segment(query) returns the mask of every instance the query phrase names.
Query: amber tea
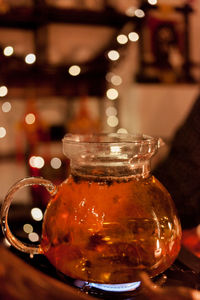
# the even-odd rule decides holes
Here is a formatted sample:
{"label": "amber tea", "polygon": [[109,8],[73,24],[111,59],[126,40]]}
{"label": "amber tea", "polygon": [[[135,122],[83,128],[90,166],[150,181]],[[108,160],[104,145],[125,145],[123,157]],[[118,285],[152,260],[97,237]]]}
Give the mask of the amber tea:
{"label": "amber tea", "polygon": [[[68,276],[92,282],[109,283],[121,283],[121,277],[125,283],[137,280],[137,271],[144,270],[152,277],[169,267],[179,251],[180,245],[179,231],[176,226],[177,220],[171,206],[167,208],[164,203],[171,202],[170,196],[160,183],[153,177],[138,180],[133,177],[121,178],[98,178],[72,175],[68,180],[61,185],[45,216],[42,246],[47,257],[54,266]],[[152,208],[148,207],[151,202]]]}

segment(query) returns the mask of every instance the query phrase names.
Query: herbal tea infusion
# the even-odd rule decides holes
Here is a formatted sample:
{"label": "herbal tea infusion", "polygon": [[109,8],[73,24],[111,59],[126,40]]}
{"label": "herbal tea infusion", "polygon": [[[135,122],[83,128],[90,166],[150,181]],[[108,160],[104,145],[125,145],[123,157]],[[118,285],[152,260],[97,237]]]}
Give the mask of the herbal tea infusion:
{"label": "herbal tea infusion", "polygon": [[[15,190],[25,185],[33,184],[42,184],[52,193],[52,197],[47,207],[43,223],[42,243],[38,246],[25,246],[19,241],[15,242],[9,229],[4,221],[3,227],[10,242],[19,249],[32,254],[43,253],[58,270],[70,277],[90,282],[114,284],[138,281],[138,271],[144,270],[152,277],[166,270],[174,261],[180,251],[181,229],[171,196],[164,187],[150,172],[150,159],[159,146],[159,139],[146,136],[135,136],[123,134],[79,135],[67,135],[63,138],[63,146],[64,152],[71,162],[71,174],[57,189],[49,180],[30,178],[18,184],[18,187],[14,186]],[[6,209],[10,204],[13,195],[7,194],[2,211],[2,217],[6,219]]]}

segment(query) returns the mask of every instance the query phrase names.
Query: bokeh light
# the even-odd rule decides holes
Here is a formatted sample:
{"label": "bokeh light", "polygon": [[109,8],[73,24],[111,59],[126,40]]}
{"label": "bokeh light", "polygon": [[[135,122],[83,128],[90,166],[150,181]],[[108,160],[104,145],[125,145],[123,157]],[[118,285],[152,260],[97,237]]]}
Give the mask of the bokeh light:
{"label": "bokeh light", "polygon": [[45,164],[44,159],[40,156],[32,156],[31,158],[30,156],[29,163],[31,167],[41,169],[44,165]]}
{"label": "bokeh light", "polygon": [[10,111],[12,107],[10,102],[4,102],[2,105],[2,111],[6,113]]}
{"label": "bokeh light", "polygon": [[32,64],[36,61],[36,57],[35,54],[31,53],[29,54],[27,54],[25,58],[25,62],[28,64]]}
{"label": "bokeh light", "polygon": [[56,157],[55,157],[51,159],[50,164],[53,169],[59,169],[60,168],[62,164],[61,159],[60,159]]}
{"label": "bokeh light", "polygon": [[30,125],[34,123],[36,118],[35,119],[35,115],[32,113],[28,113],[25,117],[25,122]]}
{"label": "bokeh light", "polygon": [[28,237],[31,242],[38,242],[39,240],[39,236],[36,232],[33,232],[29,233]]}
{"label": "bokeh light", "polygon": [[121,34],[117,36],[117,42],[120,44],[126,44],[128,41],[128,39],[126,35],[125,34]]}
{"label": "bokeh light", "polygon": [[135,42],[139,40],[139,36],[137,32],[130,32],[128,35],[129,40],[133,42]]}
{"label": "bokeh light", "polygon": [[109,116],[114,116],[112,115],[116,116],[117,114],[117,109],[113,106],[109,106],[109,108],[108,106],[106,110],[106,114],[109,118]]}
{"label": "bokeh light", "polygon": [[0,127],[0,138],[4,138],[6,136],[6,132],[7,133],[5,128],[4,127]]}
{"label": "bokeh light", "polygon": [[148,0],[148,3],[151,5],[156,5],[157,4],[157,0]]}
{"label": "bokeh light", "polygon": [[136,8],[133,6],[131,6],[127,8],[125,12],[126,15],[130,17],[132,17],[136,14],[135,13]]}
{"label": "bokeh light", "polygon": [[111,88],[107,90],[106,94],[108,99],[113,100],[117,99],[117,98],[119,94],[117,90],[113,88]]}
{"label": "bokeh light", "polygon": [[8,91],[7,87],[5,86],[0,86],[0,97],[3,97],[7,95]]}
{"label": "bokeh light", "polygon": [[81,70],[81,68],[77,65],[72,65],[68,70],[69,74],[72,76],[76,76],[80,74]]}
{"label": "bokeh light", "polygon": [[36,221],[41,221],[43,218],[43,213],[41,209],[37,207],[35,207],[31,209],[31,214],[32,218]]}
{"label": "bokeh light", "polygon": [[108,53],[108,58],[113,61],[115,61],[119,59],[120,55],[118,51],[114,50],[110,50]]}
{"label": "bokeh light", "polygon": [[11,56],[14,52],[14,50],[12,46],[8,46],[4,48],[3,53],[5,56]]}
{"label": "bokeh light", "polygon": [[135,16],[139,18],[143,18],[145,15],[144,11],[141,9],[136,9],[135,12]]}
{"label": "bokeh light", "polygon": [[109,116],[107,120],[107,124],[111,127],[116,127],[118,125],[119,121],[117,117],[115,116]]}
{"label": "bokeh light", "polygon": [[113,75],[113,77],[112,75],[110,80],[113,85],[118,86],[121,84],[122,84],[122,78],[118,75]]}
{"label": "bokeh light", "polygon": [[30,224],[24,224],[23,228],[24,232],[29,233],[33,232],[33,226]]}
{"label": "bokeh light", "polygon": [[117,131],[117,133],[124,133],[122,134],[126,133],[124,134],[128,133],[127,129],[123,128],[119,128]]}

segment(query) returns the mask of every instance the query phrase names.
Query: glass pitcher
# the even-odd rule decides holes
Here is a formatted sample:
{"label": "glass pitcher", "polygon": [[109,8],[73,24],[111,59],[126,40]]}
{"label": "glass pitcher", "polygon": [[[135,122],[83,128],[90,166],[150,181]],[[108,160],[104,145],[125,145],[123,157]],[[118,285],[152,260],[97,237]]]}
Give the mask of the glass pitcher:
{"label": "glass pitcher", "polygon": [[[114,134],[79,135],[67,134],[63,139],[63,152],[70,160],[70,174],[64,182],[57,187],[50,181],[42,178],[32,177],[23,179],[14,185],[8,193],[3,203],[1,213],[2,228],[5,235],[11,244],[19,250],[33,255],[38,254],[44,254],[48,259],[59,271],[72,278],[90,282],[108,284],[117,284],[133,282],[138,280],[140,271],[146,271],[151,278],[167,269],[173,262],[179,253],[181,237],[181,227],[170,195],[164,187],[150,172],[150,159],[156,152],[160,143],[160,139],[144,135]],[[15,192],[22,187],[31,185],[44,185],[52,197],[46,209],[43,222],[41,245],[27,245],[17,239],[10,231],[7,220],[9,207]]]}

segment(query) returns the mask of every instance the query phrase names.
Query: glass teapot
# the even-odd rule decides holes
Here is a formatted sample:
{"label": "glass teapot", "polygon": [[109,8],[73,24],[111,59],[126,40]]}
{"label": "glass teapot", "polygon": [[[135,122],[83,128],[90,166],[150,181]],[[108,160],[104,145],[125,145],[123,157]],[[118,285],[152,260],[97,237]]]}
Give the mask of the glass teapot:
{"label": "glass teapot", "polygon": [[[63,139],[63,152],[70,160],[70,176],[58,187],[48,180],[42,178],[32,177],[23,179],[14,185],[8,193],[2,205],[1,214],[2,228],[5,235],[11,244],[19,250],[26,252],[31,255],[44,254],[57,269],[66,275],[83,281],[110,284],[118,284],[138,281],[140,271],[146,271],[152,278],[167,269],[173,262],[179,253],[181,237],[181,227],[170,195],[164,187],[150,172],[150,160],[160,146],[160,139],[144,135],[114,134],[95,134],[89,135],[67,134]],[[10,231],[7,220],[9,207],[15,192],[22,187],[31,185],[44,185],[51,195],[51,199],[46,209],[43,222],[41,245],[27,245],[17,239]]]}

